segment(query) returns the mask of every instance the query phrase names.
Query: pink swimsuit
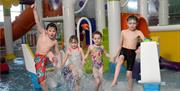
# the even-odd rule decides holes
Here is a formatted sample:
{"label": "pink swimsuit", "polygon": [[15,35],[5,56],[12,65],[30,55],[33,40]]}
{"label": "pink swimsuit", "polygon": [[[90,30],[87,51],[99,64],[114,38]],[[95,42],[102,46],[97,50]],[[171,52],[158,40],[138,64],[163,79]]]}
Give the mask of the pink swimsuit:
{"label": "pink swimsuit", "polygon": [[[96,47],[94,46],[95,55],[93,55],[94,53],[92,54],[93,67],[97,68],[97,69],[101,68],[103,66],[103,60],[102,57],[101,57],[104,51],[103,51],[103,48],[100,47]],[[101,57],[101,58],[100,57]]]}

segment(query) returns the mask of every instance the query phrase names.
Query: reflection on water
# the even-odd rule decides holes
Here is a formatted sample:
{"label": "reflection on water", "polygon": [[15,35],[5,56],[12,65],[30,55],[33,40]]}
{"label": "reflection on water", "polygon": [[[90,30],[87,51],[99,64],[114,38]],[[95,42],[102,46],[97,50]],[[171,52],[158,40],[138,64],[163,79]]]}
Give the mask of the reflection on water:
{"label": "reflection on water", "polygon": [[[26,90],[27,91],[34,91],[32,83],[28,73],[25,69],[24,62],[22,63],[19,59],[17,64],[17,62],[9,62],[10,66],[10,73],[6,75],[1,74],[0,77],[0,91],[24,91],[25,88]],[[162,81],[167,83],[166,84],[166,85],[161,86],[161,91],[180,91],[180,72],[173,71],[165,69],[162,69],[161,72]],[[49,72],[47,75],[47,83],[50,88],[50,90],[55,91],[73,91],[73,86],[69,86],[67,82],[65,82],[62,76],[61,72]],[[121,90],[122,91],[126,91],[127,89],[127,80],[125,76],[125,74],[120,74],[118,81],[119,81],[117,86],[111,88],[110,85],[113,78],[113,74],[111,73],[105,73],[104,75],[104,79],[101,87],[101,91],[117,91]],[[92,75],[90,74],[84,74],[81,81],[81,91],[93,91],[93,90],[95,87],[95,83]],[[134,91],[143,91],[143,87],[142,85],[137,83],[138,82],[134,82]],[[23,64],[18,64],[21,63]]]}

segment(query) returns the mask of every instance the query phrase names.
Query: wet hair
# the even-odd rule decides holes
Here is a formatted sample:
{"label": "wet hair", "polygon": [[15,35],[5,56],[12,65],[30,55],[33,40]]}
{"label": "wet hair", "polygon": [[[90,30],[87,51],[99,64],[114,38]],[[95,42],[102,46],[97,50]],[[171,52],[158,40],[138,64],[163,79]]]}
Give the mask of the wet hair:
{"label": "wet hair", "polygon": [[95,31],[95,33],[94,31],[92,36],[94,39],[94,35],[97,35],[95,34],[100,35],[101,39],[102,37],[102,36],[101,32],[97,31]]}
{"label": "wet hair", "polygon": [[134,15],[130,15],[127,19],[127,21],[134,20],[137,22],[138,22],[138,18]]}
{"label": "wet hair", "polygon": [[47,31],[49,27],[53,27],[56,31],[57,33],[57,28],[56,24],[52,23],[49,23],[46,28]]}
{"label": "wet hair", "polygon": [[72,37],[71,35],[69,40],[70,44],[74,39],[77,43],[78,41],[78,39],[76,35],[72,35]]}

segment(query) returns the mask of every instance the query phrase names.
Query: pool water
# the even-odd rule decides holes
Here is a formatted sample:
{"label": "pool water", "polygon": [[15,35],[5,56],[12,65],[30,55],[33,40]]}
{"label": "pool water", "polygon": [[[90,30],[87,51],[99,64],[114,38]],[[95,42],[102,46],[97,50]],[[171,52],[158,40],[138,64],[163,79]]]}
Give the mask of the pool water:
{"label": "pool water", "polygon": [[[0,91],[35,91],[32,84],[31,79],[28,73],[25,68],[24,61],[19,59],[14,61],[8,62],[10,67],[10,73],[5,75],[6,74],[1,74],[0,77]],[[164,81],[164,84],[160,86],[161,91],[180,91],[180,72],[166,69],[161,69],[161,78],[163,83]],[[125,76],[125,73],[121,73],[118,79],[118,83],[116,86],[112,87],[110,87],[111,82],[113,78],[113,73],[109,72],[108,73],[104,73],[104,77],[101,88],[101,91],[127,91],[127,80]],[[95,88],[93,76],[90,74],[85,74],[82,79],[81,84],[81,91],[93,91],[94,87]],[[55,91],[74,91],[70,88],[66,87],[63,83],[64,82],[60,82],[61,80],[59,79],[58,83],[55,88],[51,86],[50,90]],[[134,82],[134,91],[143,91],[143,85],[138,83],[135,80]],[[48,75],[49,78],[55,76],[53,72],[49,72]],[[52,82],[51,85],[53,84]]]}

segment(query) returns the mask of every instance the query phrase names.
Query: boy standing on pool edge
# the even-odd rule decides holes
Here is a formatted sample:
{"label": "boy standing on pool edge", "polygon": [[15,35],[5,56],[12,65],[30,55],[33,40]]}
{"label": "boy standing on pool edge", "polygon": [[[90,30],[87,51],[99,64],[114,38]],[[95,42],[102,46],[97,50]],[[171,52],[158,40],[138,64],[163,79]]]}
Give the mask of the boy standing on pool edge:
{"label": "boy standing on pool edge", "polygon": [[132,70],[135,60],[136,54],[135,50],[136,52],[136,46],[138,42],[138,39],[144,40],[145,37],[144,37],[143,33],[139,30],[136,29],[137,24],[138,22],[138,18],[136,16],[132,15],[130,16],[129,16],[127,20],[128,24],[128,29],[122,31],[121,33],[120,40],[120,44],[117,52],[115,56],[116,58],[117,56],[117,64],[115,69],[114,78],[112,82],[111,86],[113,86],[117,84],[117,79],[120,71],[121,65],[125,62],[123,61],[127,60],[127,67],[126,76],[128,80],[128,91],[133,91],[133,87]]}

